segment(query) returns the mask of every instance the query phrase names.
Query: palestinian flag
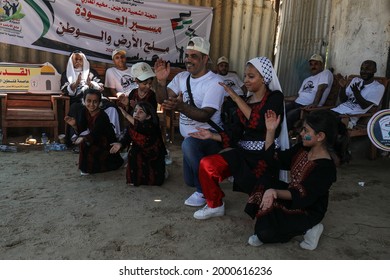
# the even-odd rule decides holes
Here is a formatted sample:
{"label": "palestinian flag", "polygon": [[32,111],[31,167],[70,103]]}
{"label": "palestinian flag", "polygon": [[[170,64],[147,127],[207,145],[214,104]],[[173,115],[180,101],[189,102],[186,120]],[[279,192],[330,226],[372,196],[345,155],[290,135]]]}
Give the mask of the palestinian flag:
{"label": "palestinian flag", "polygon": [[171,19],[171,22],[172,30],[176,30],[183,29],[184,27],[183,22],[181,18],[173,18],[175,19]]}
{"label": "palestinian flag", "polygon": [[190,24],[192,23],[191,12],[190,10],[189,13],[180,13],[179,15],[183,22],[183,24]]}

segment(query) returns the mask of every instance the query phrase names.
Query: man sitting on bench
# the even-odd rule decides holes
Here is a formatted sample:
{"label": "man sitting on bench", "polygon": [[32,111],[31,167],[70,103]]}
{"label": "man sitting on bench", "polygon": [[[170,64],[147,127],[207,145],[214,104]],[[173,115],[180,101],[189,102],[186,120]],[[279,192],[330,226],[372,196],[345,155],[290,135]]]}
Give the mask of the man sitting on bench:
{"label": "man sitting on bench", "polygon": [[[373,78],[377,70],[376,62],[371,60],[366,60],[361,64],[360,77],[354,77],[347,87],[347,82],[340,74],[336,76],[342,89],[340,93],[340,99],[342,103],[331,110],[339,114],[355,115],[359,114],[363,114],[369,111],[374,105],[378,107],[384,94],[385,87]],[[359,118],[357,117],[350,117],[349,119],[348,128],[353,128],[356,124]]]}

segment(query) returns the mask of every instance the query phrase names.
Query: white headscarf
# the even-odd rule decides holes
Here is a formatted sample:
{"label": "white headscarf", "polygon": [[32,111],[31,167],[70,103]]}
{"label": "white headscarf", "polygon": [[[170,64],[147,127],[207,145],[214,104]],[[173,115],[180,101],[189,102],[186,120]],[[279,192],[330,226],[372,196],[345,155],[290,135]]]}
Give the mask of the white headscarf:
{"label": "white headscarf", "polygon": [[[257,57],[248,61],[247,64],[250,63],[259,71],[263,78],[265,83],[272,92],[277,90],[282,92],[279,80],[273,67],[271,62],[268,58],[264,57]],[[280,134],[278,138],[281,146],[281,150],[285,150],[289,148],[289,141],[286,118],[285,109],[284,107],[284,116],[283,121],[281,125],[281,130]],[[283,181],[288,182],[289,180],[288,172],[281,169],[279,177]]]}
{"label": "white headscarf", "polygon": [[[77,53],[72,53],[69,58],[68,60],[66,73],[68,81],[71,84],[77,80],[78,76],[75,71],[73,63],[73,56]],[[77,54],[81,55],[81,56],[83,60],[82,77],[82,83],[85,83],[87,80],[89,73],[90,65],[86,57],[82,52],[78,52]]]}

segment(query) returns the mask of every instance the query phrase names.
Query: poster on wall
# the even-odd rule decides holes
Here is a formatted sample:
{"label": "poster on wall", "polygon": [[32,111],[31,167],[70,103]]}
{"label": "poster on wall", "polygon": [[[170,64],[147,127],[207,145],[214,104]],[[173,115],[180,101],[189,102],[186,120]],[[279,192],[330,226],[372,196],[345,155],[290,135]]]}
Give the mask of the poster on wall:
{"label": "poster on wall", "polygon": [[159,57],[169,61],[173,64],[183,64],[185,46],[191,36],[200,36],[209,39],[212,21],[212,8],[191,6],[171,3],[155,0],[103,0],[99,1],[88,0],[0,0],[0,34],[1,42],[34,49],[43,50],[66,55],[76,50],[82,50],[90,59],[109,63],[112,62],[111,54],[114,49],[126,49],[128,63],[134,63],[140,61],[151,61]]}
{"label": "poster on wall", "polygon": [[60,93],[60,80],[61,76],[53,65],[48,62],[41,64],[31,64],[9,63],[4,63],[0,62],[0,92],[19,92],[42,93]]}

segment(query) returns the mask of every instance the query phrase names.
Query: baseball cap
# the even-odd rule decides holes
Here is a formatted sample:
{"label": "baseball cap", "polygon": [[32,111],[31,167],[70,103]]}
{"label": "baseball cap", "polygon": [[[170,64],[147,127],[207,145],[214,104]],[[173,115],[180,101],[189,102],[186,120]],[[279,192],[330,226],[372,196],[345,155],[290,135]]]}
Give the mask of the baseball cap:
{"label": "baseball cap", "polygon": [[140,81],[144,81],[152,77],[155,77],[155,74],[149,64],[148,64],[144,62],[140,62],[135,64],[131,67],[131,72],[132,76]]}
{"label": "baseball cap", "polygon": [[[185,49],[195,50],[207,55],[209,55],[210,45],[210,43],[205,39],[201,37],[195,37],[191,38],[187,45],[187,48]],[[192,41],[193,45],[189,45]]]}
{"label": "baseball cap", "polygon": [[218,58],[217,63],[218,66],[220,63],[224,63],[223,62],[228,64],[229,63],[228,58],[225,57],[225,56],[221,56],[223,57]]}
{"label": "baseball cap", "polygon": [[115,49],[112,53],[112,59],[113,59],[115,55],[119,53],[120,54],[126,55],[126,51],[121,49]]}
{"label": "baseball cap", "polygon": [[310,58],[309,61],[314,60],[314,61],[318,61],[322,63],[323,63],[323,59],[321,55],[317,54],[313,54]]}

